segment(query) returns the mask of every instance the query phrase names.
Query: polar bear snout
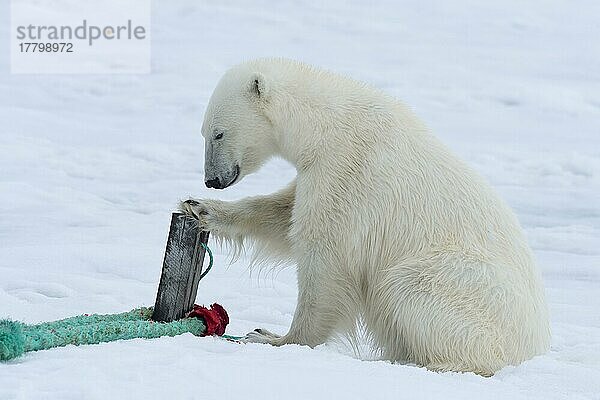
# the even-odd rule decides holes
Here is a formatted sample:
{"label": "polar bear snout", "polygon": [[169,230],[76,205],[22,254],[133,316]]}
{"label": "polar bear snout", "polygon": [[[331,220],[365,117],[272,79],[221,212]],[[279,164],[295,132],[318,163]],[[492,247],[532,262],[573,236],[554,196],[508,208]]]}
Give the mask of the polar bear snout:
{"label": "polar bear snout", "polygon": [[210,179],[205,181],[205,184],[207,188],[215,188],[219,189],[222,188],[221,182],[219,178],[217,177],[218,178]]}
{"label": "polar bear snout", "polygon": [[240,174],[240,170],[239,165],[235,165],[231,172],[228,173],[223,176],[205,177],[205,184],[207,188],[224,189],[234,184],[237,180]]}

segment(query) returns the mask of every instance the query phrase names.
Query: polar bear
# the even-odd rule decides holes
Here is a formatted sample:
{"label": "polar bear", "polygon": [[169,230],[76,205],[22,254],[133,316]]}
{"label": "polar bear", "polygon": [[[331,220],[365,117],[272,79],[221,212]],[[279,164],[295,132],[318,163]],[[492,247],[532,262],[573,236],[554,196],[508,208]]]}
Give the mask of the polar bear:
{"label": "polar bear", "polygon": [[280,192],[231,202],[191,199],[180,204],[180,209],[198,220],[200,226],[221,238],[240,244],[249,239],[259,253],[280,261],[290,260],[297,265],[298,291],[297,307],[288,333],[280,337],[261,328],[249,333],[244,340],[275,345],[298,344],[314,347],[325,342],[332,334],[353,329],[360,319],[383,358],[400,363],[412,363],[436,371],[469,371],[488,377],[506,365],[515,365],[548,350],[551,336],[541,277],[515,215],[488,184],[429,133],[423,124],[399,101],[365,84],[299,62],[282,59],[258,59],[231,68],[220,80],[209,102],[202,127],[205,144],[205,185],[221,190],[241,181],[275,155],[283,158],[296,167],[297,178]]}

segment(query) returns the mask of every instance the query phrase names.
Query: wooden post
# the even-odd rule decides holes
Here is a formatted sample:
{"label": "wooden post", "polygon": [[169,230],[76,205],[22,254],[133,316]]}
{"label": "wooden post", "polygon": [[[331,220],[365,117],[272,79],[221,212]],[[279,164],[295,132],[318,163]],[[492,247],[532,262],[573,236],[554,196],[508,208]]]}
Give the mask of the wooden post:
{"label": "wooden post", "polygon": [[152,318],[155,321],[168,322],[182,318],[193,308],[205,254],[205,250],[200,243],[208,243],[209,231],[198,231],[195,221],[181,213],[173,213],[167,242],[162,271]]}

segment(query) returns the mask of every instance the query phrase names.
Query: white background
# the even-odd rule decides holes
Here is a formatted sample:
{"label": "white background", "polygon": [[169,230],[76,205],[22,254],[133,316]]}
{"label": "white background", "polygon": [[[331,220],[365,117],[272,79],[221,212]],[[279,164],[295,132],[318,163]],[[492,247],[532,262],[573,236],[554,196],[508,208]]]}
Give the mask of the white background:
{"label": "white background", "polygon": [[[507,367],[489,380],[470,374],[437,374],[412,366],[357,360],[341,345],[332,344],[313,349],[297,346],[240,345],[213,338],[182,337],[132,341],[32,353],[0,367],[0,399],[291,399],[340,398],[344,399],[461,398],[490,399],[600,399],[600,24],[600,3],[593,1],[422,2],[307,1],[214,2],[182,1],[153,3],[151,75],[10,75],[8,58],[0,55],[0,316],[34,322],[93,312],[118,312],[154,302],[171,211],[179,199],[189,196],[230,199],[279,189],[294,176],[293,168],[278,160],[225,192],[208,191],[203,184],[203,143],[199,132],[204,108],[219,77],[230,65],[257,56],[286,56],[323,66],[368,82],[407,102],[441,139],[491,181],[518,214],[541,266],[552,318],[553,338],[551,352],[516,367]],[[249,273],[246,257],[227,267],[227,249],[215,248],[216,266],[199,287],[198,303],[221,302],[231,315],[230,334],[242,334],[259,326],[284,334],[290,323],[295,306],[296,286],[293,268],[279,273]],[[8,55],[8,1],[0,4],[0,54]]]}

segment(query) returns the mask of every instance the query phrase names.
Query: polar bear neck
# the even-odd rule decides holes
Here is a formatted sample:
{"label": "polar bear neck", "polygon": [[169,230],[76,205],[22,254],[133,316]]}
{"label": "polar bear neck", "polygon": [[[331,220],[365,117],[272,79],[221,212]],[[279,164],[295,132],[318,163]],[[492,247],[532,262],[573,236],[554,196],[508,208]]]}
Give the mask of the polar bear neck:
{"label": "polar bear neck", "polygon": [[[296,166],[298,171],[304,170],[317,163],[326,163],[331,158],[340,159],[336,154],[341,153],[348,157],[359,157],[379,141],[406,143],[416,140],[414,132],[426,132],[420,122],[410,111],[395,99],[369,86],[346,77],[290,60],[258,60],[255,65],[271,85],[269,97],[264,108],[265,113],[274,126],[276,147],[279,156]],[[361,152],[356,152],[356,146],[360,146]],[[347,160],[351,162],[360,162],[360,160]]]}

